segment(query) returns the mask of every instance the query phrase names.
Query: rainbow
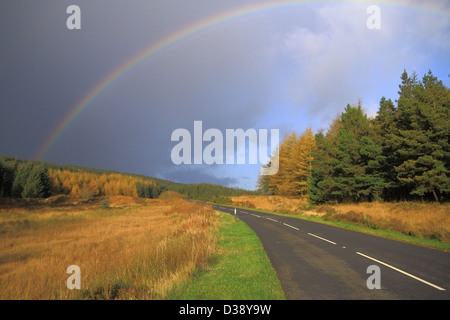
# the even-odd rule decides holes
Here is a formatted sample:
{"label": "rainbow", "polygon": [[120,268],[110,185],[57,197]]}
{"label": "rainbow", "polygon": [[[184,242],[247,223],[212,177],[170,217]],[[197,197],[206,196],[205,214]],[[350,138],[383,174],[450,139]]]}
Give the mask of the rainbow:
{"label": "rainbow", "polygon": [[[54,144],[67,128],[76,118],[81,112],[91,105],[96,98],[122,76],[142,62],[183,39],[189,38],[198,33],[241,18],[251,15],[265,12],[276,9],[284,9],[306,5],[321,5],[325,4],[329,5],[339,3],[352,3],[360,5],[363,3],[356,1],[340,1],[336,2],[322,1],[278,1],[274,0],[272,1],[254,4],[241,7],[209,17],[191,24],[170,34],[164,38],[150,45],[114,70],[88,92],[85,95],[70,111],[62,120],[39,148],[34,157],[37,160],[42,160]],[[423,8],[419,8],[420,11],[430,11]],[[383,3],[383,5],[394,6],[391,4]],[[395,6],[403,6],[396,4]]]}

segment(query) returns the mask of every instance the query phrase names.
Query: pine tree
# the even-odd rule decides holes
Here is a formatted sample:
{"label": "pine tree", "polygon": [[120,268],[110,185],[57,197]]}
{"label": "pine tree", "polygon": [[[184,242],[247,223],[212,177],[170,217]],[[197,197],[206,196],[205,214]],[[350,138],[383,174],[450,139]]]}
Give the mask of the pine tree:
{"label": "pine tree", "polygon": [[339,189],[333,176],[333,172],[339,161],[337,158],[338,143],[337,138],[339,134],[342,124],[340,117],[335,117],[331,123],[326,133],[320,132],[315,136],[316,146],[316,150],[312,155],[313,157],[311,173],[308,185],[309,187],[309,201],[313,204],[319,204],[326,203],[330,201],[336,201],[337,199],[333,194]]}
{"label": "pine tree", "polygon": [[340,118],[334,120],[326,135],[320,134],[316,135],[317,150],[314,154],[313,167],[309,183],[310,197],[310,202],[314,204],[323,203],[330,201],[361,201],[378,199],[384,186],[383,179],[380,168],[382,148],[377,144],[371,122],[363,112],[361,105],[355,106],[347,105]]}
{"label": "pine tree", "polygon": [[41,166],[34,166],[27,176],[26,181],[23,187],[21,195],[24,198],[45,198],[51,195],[52,185],[48,174],[48,170],[46,167],[39,165]]}
{"label": "pine tree", "polygon": [[12,187],[15,177],[16,173],[15,164],[4,164],[3,169],[3,178],[2,176],[3,182],[3,186],[1,192],[1,196],[4,197],[10,197],[12,194]]}
{"label": "pine tree", "polygon": [[24,163],[26,164],[19,165],[15,177],[12,187],[12,195],[15,197],[22,197],[22,193],[27,181],[28,177],[33,169],[33,164],[31,163]]}
{"label": "pine tree", "polygon": [[383,193],[381,197],[385,200],[398,200],[399,190],[397,175],[394,168],[400,164],[398,159],[395,155],[395,151],[397,147],[395,141],[395,137],[397,133],[396,117],[397,109],[392,101],[382,97],[379,104],[380,106],[373,124],[377,143],[381,148],[381,154],[378,158],[379,167],[384,183]]}
{"label": "pine tree", "polygon": [[398,131],[394,138],[397,148],[395,155],[399,164],[395,169],[400,186],[410,195],[418,196],[422,199],[433,199],[438,202],[450,194],[449,163],[450,154],[449,143],[450,131],[449,127],[450,119],[450,91],[429,70],[428,74],[424,75],[420,83],[411,78],[405,79],[406,75],[402,76],[402,83],[398,105],[398,112],[397,121]]}
{"label": "pine tree", "polygon": [[310,175],[308,184],[309,188],[309,202],[313,204],[319,204],[328,202],[330,199],[332,184],[328,183],[328,178],[331,177],[330,158],[329,156],[330,152],[328,151],[329,143],[322,132],[316,133],[315,139],[317,147],[315,151],[312,155],[313,157],[311,173]]}
{"label": "pine tree", "polygon": [[348,105],[341,117],[341,126],[337,139],[338,148],[336,156],[339,162],[335,168],[333,175],[336,181],[337,186],[337,190],[331,193],[341,201],[349,200],[354,201],[373,200],[379,197],[384,186],[382,177],[379,170],[380,165],[381,147],[377,145],[375,135],[369,119],[363,112],[361,105],[353,106]]}

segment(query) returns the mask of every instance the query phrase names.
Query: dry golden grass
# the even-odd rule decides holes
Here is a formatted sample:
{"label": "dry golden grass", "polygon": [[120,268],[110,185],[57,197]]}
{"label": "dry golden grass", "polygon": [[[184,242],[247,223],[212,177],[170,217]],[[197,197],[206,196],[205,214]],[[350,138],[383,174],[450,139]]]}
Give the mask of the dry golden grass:
{"label": "dry golden grass", "polygon": [[307,199],[301,198],[292,198],[280,196],[272,195],[265,196],[253,195],[244,195],[240,196],[230,197],[234,205],[260,209],[264,210],[277,211],[287,213],[293,213],[293,214],[301,212],[305,206],[308,206],[308,202]]}
{"label": "dry golden grass", "polygon": [[[75,206],[62,203],[52,206],[35,204],[27,209],[27,205],[17,205],[18,209],[14,209],[11,203],[0,207],[0,299],[163,299],[175,284],[188,279],[195,268],[206,267],[211,256],[215,251],[215,238],[217,231],[217,214],[209,207],[187,202],[180,198],[172,197],[166,200],[156,200],[122,197],[112,197],[108,199],[111,209],[102,208],[98,201]],[[65,271],[69,265],[78,265],[81,270],[81,290],[69,290],[65,284],[69,276]]]}
{"label": "dry golden grass", "polygon": [[396,231],[408,235],[415,236],[427,239],[437,239],[443,242],[450,242],[450,204],[406,202],[390,203],[381,203],[377,202],[354,204],[343,204],[325,205],[319,206],[313,210],[309,210],[307,199],[296,199],[277,196],[249,196],[232,197],[233,204],[238,205],[266,210],[297,214],[301,213],[308,215],[322,216],[326,219],[343,221],[378,229],[383,229]]}
{"label": "dry golden grass", "polygon": [[408,202],[388,203],[382,203],[374,202],[372,203],[348,204],[339,204],[331,206],[320,206],[315,210],[327,215],[326,219],[336,219],[341,221],[345,221],[378,229],[384,229],[396,231],[404,234],[427,239],[437,239],[443,242],[450,242],[450,204]]}

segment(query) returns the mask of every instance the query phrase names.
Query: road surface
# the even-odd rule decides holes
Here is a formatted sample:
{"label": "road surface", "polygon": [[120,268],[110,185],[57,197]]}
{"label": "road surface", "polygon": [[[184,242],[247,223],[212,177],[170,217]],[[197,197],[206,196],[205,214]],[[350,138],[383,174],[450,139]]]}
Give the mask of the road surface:
{"label": "road surface", "polygon": [[[260,239],[284,289],[287,299],[294,300],[302,299],[315,300],[372,300],[376,299],[391,300],[450,300],[450,253],[443,252],[387,239],[304,220],[237,208],[237,217],[253,229]],[[224,206],[212,205],[215,210],[234,214],[234,208]]]}

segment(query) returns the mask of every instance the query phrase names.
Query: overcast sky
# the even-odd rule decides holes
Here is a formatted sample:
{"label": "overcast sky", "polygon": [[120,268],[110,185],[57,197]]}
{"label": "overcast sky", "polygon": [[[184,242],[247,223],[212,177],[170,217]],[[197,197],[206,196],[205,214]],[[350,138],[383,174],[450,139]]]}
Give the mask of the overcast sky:
{"label": "overcast sky", "polygon": [[[30,160],[40,156],[42,160],[140,174],[186,183],[208,182],[254,190],[260,165],[215,165],[173,164],[170,154],[177,142],[171,141],[171,133],[178,128],[188,129],[194,141],[194,121],[202,121],[203,129],[216,128],[225,135],[226,129],[279,129],[280,138],[293,131],[300,133],[310,126],[316,131],[327,127],[332,119],[342,112],[347,104],[356,104],[360,100],[368,115],[375,115],[381,97],[396,99],[401,72],[405,69],[422,77],[429,69],[449,87],[450,83],[450,1],[319,1],[299,1],[299,5],[286,5],[287,1],[211,0],[125,0],[67,1],[41,0],[37,1],[5,0],[0,3],[0,153]],[[64,129],[44,153],[39,152],[68,114],[97,86],[116,70],[148,48],[206,19],[228,13],[237,12],[241,7],[245,13],[209,26],[177,40],[136,64],[96,95]],[[71,5],[78,5],[81,10],[80,29],[68,30],[66,23],[72,16],[65,11]],[[380,29],[369,29],[366,21],[372,16],[366,11],[370,4],[380,7]],[[265,3],[278,5],[262,9]]]}

